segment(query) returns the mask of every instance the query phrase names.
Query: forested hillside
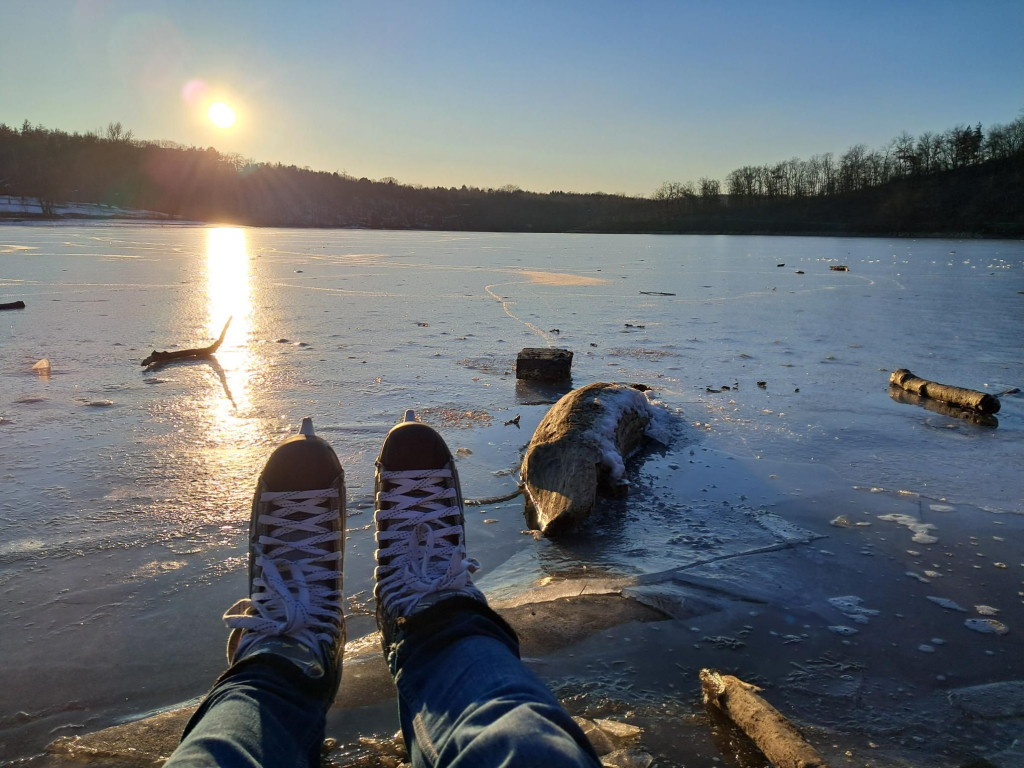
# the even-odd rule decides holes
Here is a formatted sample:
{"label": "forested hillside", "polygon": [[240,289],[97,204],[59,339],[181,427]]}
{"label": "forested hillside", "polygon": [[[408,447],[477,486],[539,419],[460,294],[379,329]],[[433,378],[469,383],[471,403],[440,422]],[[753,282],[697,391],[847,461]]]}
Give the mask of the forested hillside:
{"label": "forested hillside", "polygon": [[168,141],[139,141],[117,122],[103,131],[79,134],[24,123],[19,130],[0,124],[0,194],[36,200],[43,217],[53,215],[57,203],[92,203],[162,212],[182,219],[260,225],[508,231],[877,233],[966,234],[1012,237],[1024,236],[1024,115],[1005,125],[960,127],[915,138],[905,133],[876,151],[859,144],[836,157],[830,153],[758,166],[744,166],[729,173],[723,182],[705,177],[694,183],[666,182],[649,197],[567,192],[532,193],[511,185],[496,189],[410,186],[391,179],[375,180],[251,160],[209,148],[186,147]]}

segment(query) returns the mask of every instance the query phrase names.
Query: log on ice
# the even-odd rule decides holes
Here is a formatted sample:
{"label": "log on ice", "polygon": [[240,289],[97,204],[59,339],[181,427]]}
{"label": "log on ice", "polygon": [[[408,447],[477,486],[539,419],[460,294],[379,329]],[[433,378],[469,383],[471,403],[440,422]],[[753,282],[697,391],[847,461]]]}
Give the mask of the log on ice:
{"label": "log on ice", "polygon": [[813,747],[807,743],[793,725],[769,703],[757,694],[760,689],[730,675],[723,675],[713,669],[701,669],[700,674],[705,704],[714,705],[739,727],[758,747],[774,768],[827,768],[827,763]]}
{"label": "log on ice", "polygon": [[524,348],[519,352],[515,365],[515,371],[517,379],[548,381],[562,381],[571,379],[571,367],[574,353],[569,350],[557,348]]}
{"label": "log on ice", "polygon": [[897,369],[890,375],[890,384],[924,397],[943,401],[960,407],[974,410],[983,413],[994,414],[1000,410],[1000,403],[997,398],[989,394],[973,390],[942,384],[917,377],[907,369]]}
{"label": "log on ice", "polygon": [[526,518],[529,526],[546,534],[560,533],[578,527],[592,512],[599,488],[616,492],[621,490],[625,459],[643,442],[655,413],[654,407],[638,389],[622,384],[594,383],[568,393],[549,410],[535,432],[522,463],[521,476],[526,498]]}
{"label": "log on ice", "polygon": [[229,316],[218,339],[212,344],[206,347],[171,351],[154,351],[142,361],[141,366],[147,366],[158,367],[175,360],[191,358],[208,358],[215,354],[224,340],[232,318]]}

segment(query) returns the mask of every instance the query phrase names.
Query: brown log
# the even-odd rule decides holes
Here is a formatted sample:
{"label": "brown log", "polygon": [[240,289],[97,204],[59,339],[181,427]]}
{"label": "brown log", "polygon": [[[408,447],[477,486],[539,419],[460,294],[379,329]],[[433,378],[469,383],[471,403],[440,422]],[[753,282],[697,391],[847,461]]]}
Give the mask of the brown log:
{"label": "brown log", "polygon": [[6,310],[23,309],[27,307],[24,302],[19,300],[14,302],[8,303],[0,303],[0,310]]}
{"label": "brown log", "polygon": [[[605,492],[617,490],[606,461],[605,450],[598,432],[599,424],[611,412],[616,418],[613,440],[620,456],[627,457],[642,444],[651,416],[647,399],[626,384],[594,383],[566,394],[550,409],[535,431],[521,465],[521,478],[526,499],[525,512],[528,526],[547,535],[556,535],[574,530],[592,514],[599,489]],[[631,404],[616,411],[615,403],[619,397]]]}
{"label": "brown log", "polygon": [[175,360],[190,358],[203,358],[212,356],[223,342],[232,317],[229,317],[218,339],[212,344],[206,347],[172,351],[153,351],[151,355],[142,361],[141,366],[162,365]]}
{"label": "brown log", "polygon": [[973,390],[942,384],[917,377],[907,369],[897,369],[890,375],[890,384],[924,397],[943,401],[960,407],[974,410],[983,413],[994,414],[1000,410],[1000,403],[997,398],[989,394]]}
{"label": "brown log", "polygon": [[757,746],[774,768],[827,768],[827,763],[813,747],[807,743],[791,723],[757,693],[760,689],[733,676],[723,675],[713,669],[702,669],[700,673],[705,703],[715,706],[732,720]]}

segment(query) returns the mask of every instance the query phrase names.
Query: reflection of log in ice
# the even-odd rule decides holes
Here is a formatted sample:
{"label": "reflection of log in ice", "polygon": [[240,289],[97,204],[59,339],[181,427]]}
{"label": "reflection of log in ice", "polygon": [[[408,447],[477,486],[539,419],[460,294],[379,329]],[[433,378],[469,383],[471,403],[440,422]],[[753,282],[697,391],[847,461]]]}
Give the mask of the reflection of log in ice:
{"label": "reflection of log in ice", "polygon": [[888,392],[892,399],[900,403],[916,405],[944,416],[966,420],[976,425],[988,427],[998,427],[999,422],[996,416],[962,408],[943,401],[924,397],[891,384]]}

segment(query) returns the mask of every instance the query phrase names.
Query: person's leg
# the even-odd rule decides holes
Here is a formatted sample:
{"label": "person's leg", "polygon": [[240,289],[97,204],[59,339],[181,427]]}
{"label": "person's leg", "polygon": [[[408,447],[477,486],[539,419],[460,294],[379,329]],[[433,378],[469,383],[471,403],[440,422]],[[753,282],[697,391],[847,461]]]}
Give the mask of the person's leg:
{"label": "person's leg", "polygon": [[516,633],[488,605],[469,577],[480,565],[466,554],[461,491],[454,462],[442,438],[433,429],[413,421],[412,413],[389,433],[378,460],[376,517],[378,546],[375,596],[384,649],[398,688],[401,728],[414,766],[564,766],[593,768],[600,763],[589,741],[541,681],[520,662]]}
{"label": "person's leg", "polygon": [[275,766],[319,766],[327,710],[335,694],[331,685],[318,685],[290,661],[278,655],[267,653],[248,657],[234,664],[219,680],[187,724],[179,746],[165,765],[169,768],[210,768],[227,766],[251,768]]}
{"label": "person's leg", "polygon": [[230,608],[224,619],[232,631],[228,643],[229,666],[187,725],[180,744],[166,765],[175,768],[319,765],[326,711],[337,694],[346,632],[342,610],[342,572],[345,520],[344,473],[332,448],[314,434],[308,418],[297,435],[276,448],[261,474],[254,498],[250,528],[249,597]]}
{"label": "person's leg", "polygon": [[585,735],[546,687],[520,660],[515,632],[483,602],[469,598],[444,599],[408,619],[399,630],[389,661],[398,686],[402,727],[414,766],[567,766],[592,768],[600,763]]}

